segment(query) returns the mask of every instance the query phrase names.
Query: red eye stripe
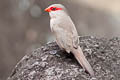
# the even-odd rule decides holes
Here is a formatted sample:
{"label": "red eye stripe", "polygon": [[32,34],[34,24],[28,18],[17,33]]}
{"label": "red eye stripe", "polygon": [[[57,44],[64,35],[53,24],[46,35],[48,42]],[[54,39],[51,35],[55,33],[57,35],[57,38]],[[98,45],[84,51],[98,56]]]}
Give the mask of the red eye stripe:
{"label": "red eye stripe", "polygon": [[51,11],[62,10],[62,8],[52,7],[50,7],[50,9]]}

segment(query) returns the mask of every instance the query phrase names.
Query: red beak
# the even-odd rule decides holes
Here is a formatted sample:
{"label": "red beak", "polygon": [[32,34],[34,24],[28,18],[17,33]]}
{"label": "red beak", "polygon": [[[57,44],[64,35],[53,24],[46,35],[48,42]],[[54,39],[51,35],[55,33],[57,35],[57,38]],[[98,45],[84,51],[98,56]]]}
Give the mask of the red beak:
{"label": "red beak", "polygon": [[50,8],[46,8],[45,10],[46,12],[50,12],[52,10]]}

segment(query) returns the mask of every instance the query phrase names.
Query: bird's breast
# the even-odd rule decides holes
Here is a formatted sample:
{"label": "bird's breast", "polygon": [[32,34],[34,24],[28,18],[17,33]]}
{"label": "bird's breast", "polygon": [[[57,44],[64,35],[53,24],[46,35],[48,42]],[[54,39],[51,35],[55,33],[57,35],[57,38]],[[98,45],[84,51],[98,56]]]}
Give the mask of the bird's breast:
{"label": "bird's breast", "polygon": [[50,26],[51,30],[55,32],[60,30],[62,28],[58,25],[62,22],[59,22],[62,20],[54,18],[50,20]]}

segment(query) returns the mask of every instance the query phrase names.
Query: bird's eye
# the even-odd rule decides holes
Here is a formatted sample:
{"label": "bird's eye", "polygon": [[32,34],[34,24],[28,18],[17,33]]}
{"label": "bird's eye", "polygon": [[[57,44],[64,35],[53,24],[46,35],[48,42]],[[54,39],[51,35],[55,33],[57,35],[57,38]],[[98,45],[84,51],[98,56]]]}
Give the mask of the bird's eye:
{"label": "bird's eye", "polygon": [[54,11],[57,9],[53,7],[51,9]]}

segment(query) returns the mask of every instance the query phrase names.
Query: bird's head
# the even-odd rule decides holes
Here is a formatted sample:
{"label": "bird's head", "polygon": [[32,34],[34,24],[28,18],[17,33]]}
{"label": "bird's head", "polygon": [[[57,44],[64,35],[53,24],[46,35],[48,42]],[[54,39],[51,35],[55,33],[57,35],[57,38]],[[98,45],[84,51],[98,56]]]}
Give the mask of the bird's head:
{"label": "bird's head", "polygon": [[51,5],[47,8],[44,10],[47,12],[49,12],[51,18],[52,17],[57,17],[62,15],[66,15],[67,13],[66,9],[63,5],[59,4],[53,4]]}

